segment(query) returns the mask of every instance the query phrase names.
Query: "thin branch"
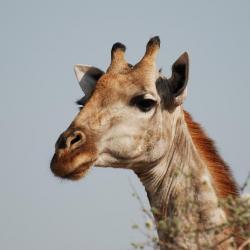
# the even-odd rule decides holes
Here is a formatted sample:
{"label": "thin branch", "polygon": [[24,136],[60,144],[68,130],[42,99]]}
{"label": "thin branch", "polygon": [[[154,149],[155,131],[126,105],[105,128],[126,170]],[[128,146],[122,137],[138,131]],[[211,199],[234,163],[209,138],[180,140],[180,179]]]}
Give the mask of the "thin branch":
{"label": "thin branch", "polygon": [[145,207],[136,189],[130,179],[129,178],[129,183],[132,189],[134,194],[135,194],[135,196],[139,203],[142,210],[150,219],[154,221],[154,219],[152,215]]}
{"label": "thin branch", "polygon": [[250,172],[249,172],[247,177],[243,184],[240,188],[240,192],[242,193],[248,185],[250,181]]}
{"label": "thin branch", "polygon": [[240,247],[236,250],[244,250],[244,246],[245,247],[248,245],[250,245],[250,239],[246,240],[245,243],[244,241],[242,245],[240,245]]}

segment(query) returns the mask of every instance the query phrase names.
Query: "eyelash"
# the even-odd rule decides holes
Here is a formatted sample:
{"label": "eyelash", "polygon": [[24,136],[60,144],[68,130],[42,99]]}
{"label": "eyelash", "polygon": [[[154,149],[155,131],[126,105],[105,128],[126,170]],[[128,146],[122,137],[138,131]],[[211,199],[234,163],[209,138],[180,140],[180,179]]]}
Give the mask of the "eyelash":
{"label": "eyelash", "polygon": [[84,106],[84,102],[83,104],[82,98],[78,100],[77,99],[76,103],[80,111]]}

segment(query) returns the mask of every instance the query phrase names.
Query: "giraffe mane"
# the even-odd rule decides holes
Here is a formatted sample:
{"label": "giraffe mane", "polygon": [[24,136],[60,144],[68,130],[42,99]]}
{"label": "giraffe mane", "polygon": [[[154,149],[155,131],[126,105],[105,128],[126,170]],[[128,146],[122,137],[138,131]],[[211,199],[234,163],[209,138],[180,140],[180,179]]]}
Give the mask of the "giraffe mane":
{"label": "giraffe mane", "polygon": [[213,181],[215,185],[216,192],[220,198],[225,198],[230,195],[234,197],[238,196],[239,194],[238,186],[235,181],[232,175],[231,171],[229,167],[219,154],[216,148],[214,141],[209,138],[199,123],[195,122],[190,114],[186,111],[184,111],[184,116],[187,126],[192,138],[194,144],[199,153],[207,165]]}

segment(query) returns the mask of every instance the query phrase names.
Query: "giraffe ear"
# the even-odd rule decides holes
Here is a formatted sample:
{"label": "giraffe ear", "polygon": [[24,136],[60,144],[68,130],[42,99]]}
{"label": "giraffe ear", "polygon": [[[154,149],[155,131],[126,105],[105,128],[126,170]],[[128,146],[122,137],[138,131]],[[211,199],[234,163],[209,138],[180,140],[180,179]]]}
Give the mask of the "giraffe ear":
{"label": "giraffe ear", "polygon": [[74,68],[75,74],[80,86],[84,93],[84,99],[86,99],[86,100],[90,97],[94,90],[96,85],[96,83],[98,80],[104,73],[103,71],[95,67],[87,65],[82,65],[78,64],[74,66]]}
{"label": "giraffe ear", "polygon": [[173,99],[174,104],[177,106],[182,104],[187,94],[187,86],[189,70],[189,59],[188,54],[189,53],[185,52],[176,60],[172,67],[172,75],[168,82],[169,89]]}

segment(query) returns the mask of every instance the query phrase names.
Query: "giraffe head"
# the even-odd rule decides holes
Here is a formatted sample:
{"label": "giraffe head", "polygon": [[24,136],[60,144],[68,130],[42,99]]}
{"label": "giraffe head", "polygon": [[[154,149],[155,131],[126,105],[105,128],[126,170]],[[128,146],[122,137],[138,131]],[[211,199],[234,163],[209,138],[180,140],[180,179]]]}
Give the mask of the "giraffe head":
{"label": "giraffe head", "polygon": [[111,51],[111,63],[106,72],[91,66],[75,65],[76,76],[84,92],[84,96],[79,102],[81,109],[66,131],[61,134],[55,145],[55,153],[51,162],[51,169],[56,176],[75,180],[81,178],[93,166],[126,168],[135,170],[142,167],[150,167],[157,163],[167,152],[173,132],[172,120],[182,114],[181,105],[186,95],[186,88],[188,76],[188,57],[187,53],[182,54],[172,66],[172,75],[169,79],[161,75],[156,66],[156,59],[160,46],[160,37],[152,37],[147,44],[145,53],[141,60],[134,66],[127,63],[125,59],[125,46],[120,43],[114,44]]}

